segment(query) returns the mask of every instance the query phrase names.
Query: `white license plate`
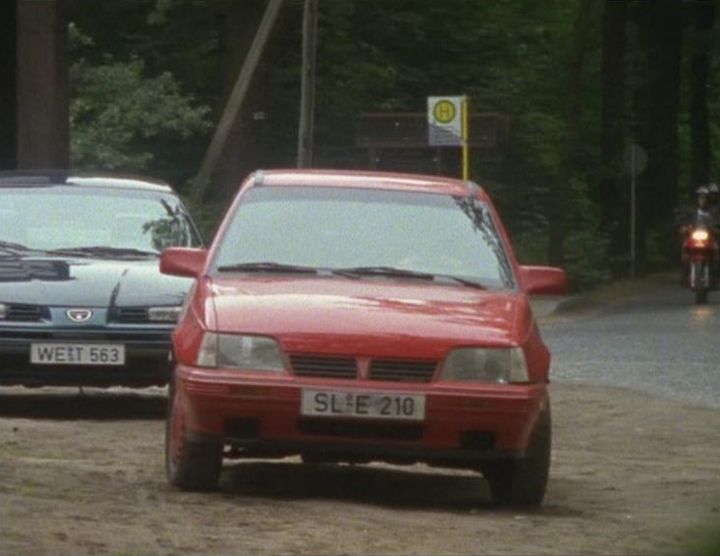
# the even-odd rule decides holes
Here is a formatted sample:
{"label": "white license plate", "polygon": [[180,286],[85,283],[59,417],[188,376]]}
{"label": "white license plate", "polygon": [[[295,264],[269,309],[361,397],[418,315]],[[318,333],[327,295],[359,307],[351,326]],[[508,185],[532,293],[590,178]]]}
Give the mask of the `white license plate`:
{"label": "white license plate", "polygon": [[67,343],[32,343],[30,358],[32,364],[63,365],[125,365],[125,346],[121,344],[89,344]]}
{"label": "white license plate", "polygon": [[376,393],[303,389],[301,403],[301,414],[307,416],[328,416],[388,419],[424,420],[425,416],[425,396],[396,393]]}

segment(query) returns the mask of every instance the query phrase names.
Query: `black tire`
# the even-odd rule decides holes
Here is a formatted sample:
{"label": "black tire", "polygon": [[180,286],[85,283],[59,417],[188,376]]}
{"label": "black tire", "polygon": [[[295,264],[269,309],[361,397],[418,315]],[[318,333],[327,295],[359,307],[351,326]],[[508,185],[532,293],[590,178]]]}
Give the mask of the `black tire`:
{"label": "black tire", "polygon": [[524,458],[514,460],[509,460],[489,463],[481,469],[490,486],[492,504],[496,506],[507,507],[539,507],[544,499],[550,468],[552,436],[551,414],[549,405],[540,415]]}
{"label": "black tire", "polygon": [[695,299],[695,303],[699,305],[706,304],[708,300],[708,286],[704,282],[704,276],[706,268],[706,263],[702,262],[694,262],[693,265],[692,271],[695,277],[695,282],[692,286],[694,290]]}
{"label": "black tire", "polygon": [[[223,446],[221,440],[213,437],[190,438],[184,424],[184,415],[177,409],[175,388],[171,381],[168,398],[168,408],[165,431],[165,464],[167,480],[171,485],[185,490],[200,491],[209,491],[217,488],[222,466],[222,452]],[[173,439],[173,430],[177,432]]]}

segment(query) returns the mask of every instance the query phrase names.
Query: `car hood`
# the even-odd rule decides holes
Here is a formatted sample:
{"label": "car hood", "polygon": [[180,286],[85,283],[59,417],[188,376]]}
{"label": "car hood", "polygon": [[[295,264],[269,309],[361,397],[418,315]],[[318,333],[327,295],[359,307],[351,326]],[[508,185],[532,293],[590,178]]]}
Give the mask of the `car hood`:
{"label": "car hood", "polygon": [[124,306],[176,305],[181,303],[191,284],[191,279],[167,276],[160,273],[158,259],[125,260],[84,258],[32,257],[8,257],[0,259],[0,302],[35,305],[93,307]]}
{"label": "car hood", "polygon": [[436,356],[450,346],[465,345],[519,345],[528,336],[532,320],[531,310],[524,294],[511,291],[484,290],[463,286],[434,284],[421,281],[385,279],[357,280],[341,278],[266,278],[244,280],[218,279],[210,285],[210,294],[214,302],[217,330],[225,332],[265,334],[278,338],[286,350],[362,353],[370,349],[375,354],[384,352],[397,354],[399,345],[411,356]]}

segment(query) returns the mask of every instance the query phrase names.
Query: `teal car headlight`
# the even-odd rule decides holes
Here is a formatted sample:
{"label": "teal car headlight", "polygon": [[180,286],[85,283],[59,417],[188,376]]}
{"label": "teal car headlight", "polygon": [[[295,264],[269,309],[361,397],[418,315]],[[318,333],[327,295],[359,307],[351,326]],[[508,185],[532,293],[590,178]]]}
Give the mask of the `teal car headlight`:
{"label": "teal car headlight", "polygon": [[197,357],[197,365],[202,367],[225,368],[234,368],[257,371],[281,372],[286,370],[283,354],[278,343],[273,338],[261,336],[228,334],[205,332]]}
{"label": "teal car headlight", "polygon": [[151,322],[160,322],[173,323],[177,322],[182,309],[182,306],[164,306],[160,307],[152,307],[148,308],[148,320]]}
{"label": "teal car headlight", "polygon": [[526,360],[522,348],[515,347],[513,348],[460,348],[452,350],[444,361],[441,373],[442,380],[498,383],[529,382]]}

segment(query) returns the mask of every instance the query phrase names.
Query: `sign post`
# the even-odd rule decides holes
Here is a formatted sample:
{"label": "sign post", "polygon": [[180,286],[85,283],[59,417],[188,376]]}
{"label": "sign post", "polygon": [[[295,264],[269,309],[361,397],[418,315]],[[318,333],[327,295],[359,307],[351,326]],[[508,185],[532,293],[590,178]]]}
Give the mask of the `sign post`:
{"label": "sign post", "polygon": [[458,146],[462,148],[462,178],[465,180],[469,179],[468,127],[468,115],[467,96],[457,96],[440,97],[434,96],[428,97],[428,142],[430,146]]}

